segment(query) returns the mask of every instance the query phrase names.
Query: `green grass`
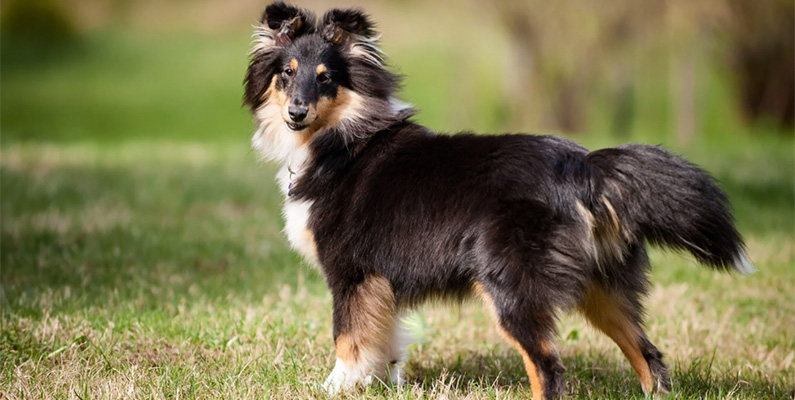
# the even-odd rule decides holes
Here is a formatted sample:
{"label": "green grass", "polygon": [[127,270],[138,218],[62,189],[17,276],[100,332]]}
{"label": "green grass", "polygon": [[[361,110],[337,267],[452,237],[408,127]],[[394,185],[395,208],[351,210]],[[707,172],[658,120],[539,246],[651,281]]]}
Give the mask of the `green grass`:
{"label": "green grass", "polygon": [[[4,41],[2,49],[2,147],[0,151],[0,262],[2,321],[0,332],[0,398],[323,398],[319,385],[333,366],[330,300],[320,273],[304,265],[289,248],[281,233],[280,196],[273,181],[276,166],[260,165],[247,145],[251,124],[239,101],[248,37],[163,36],[112,33],[82,39],[71,47],[42,55]],[[732,198],[738,223],[760,272],[744,278],[716,274],[679,255],[653,251],[654,287],[648,299],[648,334],[666,355],[674,383],[673,398],[792,398],[795,385],[795,204],[793,139],[740,128],[730,140],[709,135],[686,147],[666,144],[715,173]],[[469,302],[459,306],[430,305],[415,316],[424,334],[410,349],[406,388],[374,387],[349,397],[392,398],[529,398],[530,392],[519,355],[502,341],[479,304]],[[451,93],[462,76],[444,73],[460,62],[432,40],[426,44],[392,48],[393,60],[409,77],[405,97],[421,107],[420,122],[455,130],[468,123],[481,130],[498,130],[501,104],[495,92],[468,101],[481,113],[460,121]],[[573,315],[561,319],[559,347],[567,368],[567,390],[572,398],[643,398],[640,385],[615,345]],[[487,62],[480,61],[466,70],[478,76],[470,85],[486,94],[495,81]],[[614,138],[593,135],[582,139],[591,146],[616,145]]]}
{"label": "green grass", "polygon": [[[316,384],[329,372],[333,359],[330,329],[330,298],[318,273],[303,265],[288,248],[280,232],[279,195],[272,180],[274,168],[259,166],[246,144],[193,144],[141,141],[122,144],[9,144],[2,148],[2,204],[3,328],[0,337],[1,391],[9,398],[191,397],[196,398],[275,396],[285,398],[322,396]],[[737,208],[739,223],[749,240],[750,253],[761,272],[747,278],[719,275],[698,267],[685,257],[654,252],[655,286],[649,300],[649,334],[668,356],[677,398],[786,398],[792,395],[795,349],[795,297],[792,293],[793,255],[791,165],[769,162],[759,156],[743,160],[744,172],[735,174],[727,158],[701,159],[724,180]],[[412,346],[408,372],[410,386],[404,389],[372,388],[366,394],[378,398],[452,397],[521,398],[530,394],[519,356],[499,338],[477,303],[452,307],[432,306],[421,313],[425,332],[422,341]],[[622,398],[643,396],[633,373],[614,346],[573,316],[562,320],[560,347],[567,369],[568,390],[574,398]],[[792,159],[778,144],[761,143],[744,153]]]}

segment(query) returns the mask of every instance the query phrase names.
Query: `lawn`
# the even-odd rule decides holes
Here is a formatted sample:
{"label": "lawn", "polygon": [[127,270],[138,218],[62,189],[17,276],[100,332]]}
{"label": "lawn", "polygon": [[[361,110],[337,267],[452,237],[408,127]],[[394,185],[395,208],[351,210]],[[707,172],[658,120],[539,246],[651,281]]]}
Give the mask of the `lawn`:
{"label": "lawn", "polygon": [[[2,146],[0,153],[2,328],[0,335],[0,399],[198,398],[324,398],[319,385],[333,366],[330,301],[322,277],[291,252],[281,232],[280,196],[273,181],[276,167],[260,163],[247,145],[251,122],[238,105],[247,39],[204,43],[197,49],[182,52],[186,38],[165,38],[153,44],[148,38],[98,37],[82,44],[86,53],[64,55],[38,69],[21,58],[3,61]],[[793,138],[749,129],[726,141],[704,140],[685,147],[659,140],[714,173],[732,198],[738,223],[759,272],[747,278],[718,274],[696,265],[690,258],[666,252],[653,251],[654,286],[648,300],[648,335],[666,355],[673,377],[673,398],[787,399],[795,395],[795,204]],[[406,388],[375,387],[350,397],[391,398],[527,398],[531,395],[520,357],[497,333],[480,304],[430,305],[411,317],[419,338],[410,348]],[[571,398],[643,398],[640,385],[615,345],[573,315],[561,319],[559,345],[567,370],[567,390]],[[591,136],[578,138],[590,145],[618,144],[609,137]],[[147,48],[147,57],[137,59],[135,50]],[[420,93],[410,77],[408,94]],[[429,75],[438,74],[445,66],[432,66]],[[434,112],[427,120],[445,121]]]}

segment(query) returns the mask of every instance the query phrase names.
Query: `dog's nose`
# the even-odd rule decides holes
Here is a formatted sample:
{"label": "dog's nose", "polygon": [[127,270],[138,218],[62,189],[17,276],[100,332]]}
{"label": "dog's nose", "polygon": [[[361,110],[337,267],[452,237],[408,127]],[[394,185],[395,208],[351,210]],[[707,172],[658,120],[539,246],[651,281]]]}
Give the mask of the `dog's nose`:
{"label": "dog's nose", "polygon": [[290,105],[288,109],[289,115],[293,122],[300,122],[304,120],[307,115],[308,111],[307,107],[300,106]]}

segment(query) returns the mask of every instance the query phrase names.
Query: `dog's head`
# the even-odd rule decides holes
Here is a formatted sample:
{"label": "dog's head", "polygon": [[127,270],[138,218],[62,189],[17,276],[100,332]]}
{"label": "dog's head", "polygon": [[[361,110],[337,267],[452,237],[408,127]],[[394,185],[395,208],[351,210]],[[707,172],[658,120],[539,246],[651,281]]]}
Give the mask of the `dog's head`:
{"label": "dog's head", "polygon": [[385,69],[381,51],[375,45],[379,35],[374,29],[374,25],[361,9],[330,9],[318,22],[311,11],[278,1],[266,7],[254,36],[254,43],[245,82],[244,102],[253,111],[258,126],[253,145],[269,158],[285,158],[289,151],[309,141],[317,133],[346,124],[349,129],[369,118],[372,113],[389,113],[392,94],[397,84],[397,78]]}

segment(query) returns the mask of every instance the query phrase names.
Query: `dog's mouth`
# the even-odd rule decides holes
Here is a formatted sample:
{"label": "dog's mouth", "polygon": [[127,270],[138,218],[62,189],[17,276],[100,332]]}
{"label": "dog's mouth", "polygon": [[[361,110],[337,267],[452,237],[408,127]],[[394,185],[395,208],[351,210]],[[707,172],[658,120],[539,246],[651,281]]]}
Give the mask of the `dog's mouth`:
{"label": "dog's mouth", "polygon": [[286,121],[285,120],[286,125],[291,131],[296,132],[300,132],[308,128],[309,124],[303,124]]}

